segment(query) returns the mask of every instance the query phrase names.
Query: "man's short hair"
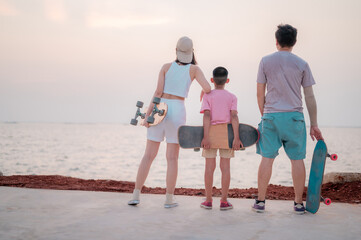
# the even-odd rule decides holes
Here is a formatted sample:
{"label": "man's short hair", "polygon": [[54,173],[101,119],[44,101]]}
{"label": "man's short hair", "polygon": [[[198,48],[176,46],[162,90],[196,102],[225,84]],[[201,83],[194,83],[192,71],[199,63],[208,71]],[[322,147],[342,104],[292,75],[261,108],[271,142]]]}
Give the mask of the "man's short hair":
{"label": "man's short hair", "polygon": [[226,83],[228,76],[228,72],[226,68],[222,67],[218,67],[213,70],[213,78],[214,82],[218,85],[224,85]]}
{"label": "man's short hair", "polygon": [[297,38],[297,29],[288,24],[280,24],[279,26],[278,24],[278,29],[275,33],[275,38],[276,36],[277,41],[281,47],[292,47],[295,45]]}

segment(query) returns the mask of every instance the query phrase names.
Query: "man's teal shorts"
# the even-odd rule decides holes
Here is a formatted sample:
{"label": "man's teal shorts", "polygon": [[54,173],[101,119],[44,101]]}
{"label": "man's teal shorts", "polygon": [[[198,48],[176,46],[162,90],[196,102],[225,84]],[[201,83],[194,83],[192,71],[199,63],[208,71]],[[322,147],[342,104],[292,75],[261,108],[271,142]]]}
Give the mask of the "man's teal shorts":
{"label": "man's teal shorts", "polygon": [[306,154],[306,128],[303,113],[299,112],[279,112],[277,113],[266,113],[262,116],[262,120],[258,126],[258,129],[260,133],[260,139],[257,145],[257,153],[267,158],[275,158],[279,154],[278,151],[282,145],[284,148],[286,153],[291,160],[301,160],[305,158]]}

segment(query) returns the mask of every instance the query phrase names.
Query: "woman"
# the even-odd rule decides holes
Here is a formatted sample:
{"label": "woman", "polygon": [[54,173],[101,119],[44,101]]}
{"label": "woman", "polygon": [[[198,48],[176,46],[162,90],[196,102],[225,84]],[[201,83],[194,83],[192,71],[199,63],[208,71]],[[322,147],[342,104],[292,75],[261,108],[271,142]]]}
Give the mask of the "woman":
{"label": "woman", "polygon": [[[168,106],[168,111],[164,120],[158,125],[150,127],[148,123],[144,123],[147,128],[147,139],[146,150],[139,166],[134,190],[132,199],[127,203],[130,205],[136,205],[140,203],[139,196],[142,188],[149,172],[150,167],[158,152],[160,144],[163,140],[165,135],[167,144],[166,154],[167,162],[166,191],[166,198],[164,206],[166,208],[176,207],[178,204],[174,202],[173,197],[176,183],[178,168],[179,147],[177,133],[179,126],[184,125],[186,121],[186,114],[184,100],[187,97],[190,86],[194,79],[199,83],[205,93],[209,93],[211,88],[202,71],[198,66],[194,56],[192,40],[187,37],[183,37],[178,40],[176,50],[177,59],[173,62],[165,64],[160,71],[158,79],[158,83],[153,97],[157,97],[161,98],[161,102],[165,102]],[[149,107],[146,114],[146,118],[150,115],[153,108],[153,102]]]}

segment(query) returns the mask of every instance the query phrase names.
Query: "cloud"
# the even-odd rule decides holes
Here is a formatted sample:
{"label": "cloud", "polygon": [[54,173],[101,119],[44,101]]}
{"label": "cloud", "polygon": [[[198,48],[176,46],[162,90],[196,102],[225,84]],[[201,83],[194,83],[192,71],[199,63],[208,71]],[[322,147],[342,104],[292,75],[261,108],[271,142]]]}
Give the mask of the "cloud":
{"label": "cloud", "polygon": [[0,0],[0,15],[7,16],[15,16],[19,15],[19,11],[13,6],[6,1]]}
{"label": "cloud", "polygon": [[67,15],[65,7],[64,2],[63,0],[55,0],[57,1],[51,0],[44,0],[44,6],[45,16],[50,20],[58,23],[62,23],[66,21],[68,17],[67,16]]}
{"label": "cloud", "polygon": [[172,19],[165,17],[160,17],[145,15],[127,15],[119,16],[115,15],[103,14],[95,12],[90,12],[86,18],[86,22],[88,27],[99,28],[118,28],[123,29],[131,27],[139,26],[158,25],[164,24],[168,23],[172,21]]}

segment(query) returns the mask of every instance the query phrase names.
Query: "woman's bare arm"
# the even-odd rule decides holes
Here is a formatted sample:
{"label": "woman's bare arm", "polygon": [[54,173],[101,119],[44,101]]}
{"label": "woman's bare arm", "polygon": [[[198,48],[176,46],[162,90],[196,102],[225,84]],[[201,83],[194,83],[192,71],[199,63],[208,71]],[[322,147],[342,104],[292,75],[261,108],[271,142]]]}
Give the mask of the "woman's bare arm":
{"label": "woman's bare arm", "polygon": [[206,79],[202,71],[198,66],[194,66],[195,68],[195,78],[202,88],[203,92],[207,93],[211,92],[211,87],[209,83]]}
{"label": "woman's bare arm", "polygon": [[[154,106],[153,102],[153,98],[156,97],[160,98],[162,96],[164,88],[165,78],[165,74],[167,69],[169,69],[169,66],[166,66],[169,64],[165,64],[161,69],[158,76],[158,80],[156,89],[150,102],[146,115],[146,117],[150,115],[152,111]],[[145,124],[146,128],[148,124],[146,122]]]}

